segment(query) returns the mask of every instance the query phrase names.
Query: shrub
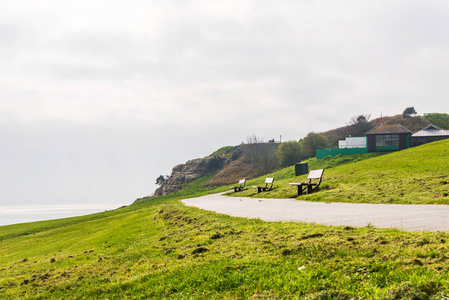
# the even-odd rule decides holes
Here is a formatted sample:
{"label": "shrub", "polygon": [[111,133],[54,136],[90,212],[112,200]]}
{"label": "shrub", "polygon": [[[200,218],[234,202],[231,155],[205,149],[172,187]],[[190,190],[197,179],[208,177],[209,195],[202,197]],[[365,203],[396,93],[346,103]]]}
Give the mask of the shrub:
{"label": "shrub", "polygon": [[295,164],[296,163],[301,161],[302,155],[302,151],[300,143],[295,141],[289,141],[281,144],[280,144],[279,148],[276,152],[276,156],[277,156],[279,160],[279,164],[283,167],[287,167]]}

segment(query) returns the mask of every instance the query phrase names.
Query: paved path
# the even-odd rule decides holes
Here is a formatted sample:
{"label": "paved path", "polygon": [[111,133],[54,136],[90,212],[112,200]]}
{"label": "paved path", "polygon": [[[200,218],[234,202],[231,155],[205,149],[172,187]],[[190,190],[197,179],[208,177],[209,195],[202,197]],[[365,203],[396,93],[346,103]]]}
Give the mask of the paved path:
{"label": "paved path", "polygon": [[201,197],[181,200],[185,205],[232,216],[251,218],[259,218],[265,221],[298,221],[329,225],[362,227],[370,224],[379,228],[395,228],[407,231],[449,231],[449,205],[412,205],[378,204],[332,203],[302,201],[291,199],[272,199],[237,197],[230,197],[219,194],[214,194]]}

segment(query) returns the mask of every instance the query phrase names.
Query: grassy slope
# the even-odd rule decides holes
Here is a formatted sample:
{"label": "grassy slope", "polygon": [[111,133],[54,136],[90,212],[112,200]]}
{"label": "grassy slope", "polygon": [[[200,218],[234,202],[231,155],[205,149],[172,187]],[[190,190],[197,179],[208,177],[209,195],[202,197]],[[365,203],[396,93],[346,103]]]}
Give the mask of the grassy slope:
{"label": "grassy slope", "polygon": [[[324,180],[319,193],[298,197],[303,200],[338,202],[392,203],[415,204],[449,204],[449,172],[449,139],[438,142],[380,156],[355,163],[346,164],[329,169],[322,165],[315,163],[309,166],[309,170],[325,167]],[[295,177],[293,166],[278,172],[266,176],[276,178],[274,190],[266,193],[257,194],[255,189],[249,189],[241,193],[240,196],[266,197],[278,198],[295,197],[297,187],[289,186],[288,182],[307,182],[306,175]],[[249,185],[262,184],[263,180],[259,179],[249,183]]]}
{"label": "grassy slope", "polygon": [[449,257],[447,233],[406,233],[395,230],[382,230],[371,228],[328,227],[297,223],[266,222],[224,216],[185,207],[173,199],[165,202],[137,206],[112,213],[109,217],[92,216],[84,222],[2,240],[0,250],[0,298],[58,299],[63,298],[105,299],[144,298],[276,298],[330,296],[334,299],[347,299],[351,296],[374,298],[388,296],[447,294],[448,267],[445,261]]}
{"label": "grassy slope", "polygon": [[[400,299],[404,297],[419,299],[427,299],[432,296],[436,299],[449,295],[448,279],[449,233],[407,233],[396,230],[375,229],[369,226],[363,228],[331,227],[299,223],[266,222],[227,217],[184,206],[177,201],[181,198],[194,195],[199,186],[191,185],[181,193],[138,203],[124,209],[81,217],[0,227],[0,298],[58,299],[191,298],[293,298],[348,299],[352,297]],[[367,180],[386,185],[398,180],[414,186],[413,178],[422,183],[446,180],[448,142],[439,142],[434,144],[327,169],[325,183],[337,188],[322,191],[309,197],[333,197],[338,200],[339,191],[360,194],[367,191],[352,191],[358,186],[368,185]],[[293,167],[275,173],[285,183],[292,181]],[[438,151],[441,158],[435,158],[436,164],[430,163],[429,155],[433,155]],[[292,191],[281,192],[285,184],[279,184],[275,191],[278,195]],[[310,169],[329,162],[310,162]],[[222,188],[205,192],[213,192],[226,189]],[[202,178],[199,182],[205,182],[209,178]],[[384,189],[387,198],[389,189]]]}

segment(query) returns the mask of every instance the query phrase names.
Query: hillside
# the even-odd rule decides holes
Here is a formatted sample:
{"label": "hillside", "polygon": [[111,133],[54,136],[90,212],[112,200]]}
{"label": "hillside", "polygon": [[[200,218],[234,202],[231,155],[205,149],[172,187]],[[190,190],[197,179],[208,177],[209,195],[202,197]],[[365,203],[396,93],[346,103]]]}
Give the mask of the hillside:
{"label": "hillside", "polygon": [[[230,217],[183,206],[178,200],[207,193],[226,191],[226,187],[205,191],[201,186],[211,177],[201,177],[171,195],[143,200],[131,206],[113,211],[81,217],[0,227],[0,298],[6,299],[265,299],[444,299],[449,295],[447,258],[449,254],[449,235],[445,233],[409,233],[398,230],[377,229],[370,225],[362,228],[321,226],[312,224],[285,222],[267,222]],[[346,157],[336,157],[318,161],[314,159],[309,161],[310,168],[326,167],[324,189],[303,199],[326,201],[344,201],[342,195],[351,195],[346,201],[383,202],[393,199],[395,203],[408,202],[415,197],[420,201],[425,201],[438,189],[439,200],[447,200],[443,193],[448,187],[448,140],[385,155],[353,156],[352,161]],[[288,182],[300,180],[304,177],[295,177],[291,167],[273,173],[276,179],[275,191],[263,194],[269,196],[292,195]],[[255,183],[263,181],[264,176],[250,181]]]}
{"label": "hillside", "polygon": [[[414,204],[449,204],[449,158],[449,140],[438,141],[409,149],[382,155],[354,163],[349,163],[329,168],[325,166],[327,162],[337,161],[346,157],[342,156],[320,160],[313,159],[309,165],[309,169],[325,168],[324,180],[319,193],[300,196],[299,199],[316,201],[337,202],[391,203]],[[273,198],[286,198],[295,197],[297,188],[289,186],[288,182],[306,182],[306,175],[294,177],[294,168],[291,167],[266,176],[277,178],[274,191],[259,194],[250,189],[238,194],[241,196],[249,196]],[[290,175],[285,178],[286,171]]]}
{"label": "hillside", "polygon": [[[278,148],[280,144],[268,143],[261,143],[259,144],[244,144],[236,146],[226,146],[219,149],[207,157],[189,160],[185,163],[173,167],[170,177],[154,192],[155,196],[160,196],[169,194],[181,190],[185,185],[205,176],[210,178],[204,182],[204,187],[210,187],[228,185],[233,184],[242,178],[251,179],[264,174],[280,169],[275,152]],[[401,115],[383,117],[383,124],[387,125],[392,124],[401,124],[410,130],[414,132],[418,131],[432,123],[442,128],[449,128],[449,115],[445,114],[428,114],[423,117],[419,116],[405,118]],[[343,139],[349,136],[361,136],[365,132],[380,124],[380,118],[364,123],[354,124],[330,130],[320,134],[326,137],[331,146],[336,146],[339,140]],[[259,155],[260,159],[251,159],[255,154]],[[273,165],[261,168],[270,162]]]}
{"label": "hillside", "polygon": [[378,157],[351,165],[343,166],[326,171],[326,182],[330,187],[322,193],[309,196],[309,200],[335,201],[344,202],[348,201],[378,203],[440,204],[449,204],[449,172],[449,140],[442,141],[428,144]]}
{"label": "hillside", "polygon": [[251,179],[261,175],[281,168],[277,162],[276,151],[279,145],[275,143],[257,143],[255,144],[244,144],[236,146],[226,146],[219,149],[207,157],[190,160],[183,164],[174,167],[170,176],[155,192],[155,196],[160,196],[169,194],[180,190],[187,184],[192,182],[201,177],[207,176],[210,179],[204,183],[204,187],[209,187],[229,185],[234,183],[242,178]]}
{"label": "hillside", "polygon": [[[208,178],[204,184],[204,187],[210,187],[231,184],[240,178],[244,177],[249,179],[257,176],[257,172],[255,168],[248,163],[248,159],[242,150],[243,146],[226,146],[219,149],[207,157],[190,160],[185,163],[173,167],[171,174],[155,192],[155,196],[161,196],[170,194],[181,190],[186,185],[200,178]],[[143,200],[139,198],[137,201]]]}
{"label": "hillside", "polygon": [[448,130],[449,130],[449,115],[444,113],[435,113],[431,114],[426,114],[424,117],[426,120],[435,125],[443,129]]}
{"label": "hillside", "polygon": [[[235,184],[241,178],[251,179],[275,170],[280,169],[275,152],[278,148],[280,144],[268,143],[262,143],[252,145],[244,144],[236,146],[226,146],[219,149],[207,157],[190,160],[183,164],[173,167],[170,177],[155,192],[155,196],[160,196],[169,194],[181,190],[183,186],[203,176],[208,176],[210,179],[205,182],[204,187],[210,187]],[[423,117],[419,116],[405,118],[401,115],[383,117],[383,124],[387,125],[392,124],[401,124],[413,132],[418,131],[432,123],[442,128],[449,128],[449,115],[445,114],[429,114]],[[330,130],[320,134],[326,137],[332,147],[337,146],[339,140],[343,139],[349,136],[361,136],[365,132],[380,124],[380,118],[364,123],[354,124]],[[266,153],[260,159],[254,160],[250,159],[256,154]],[[261,169],[260,166],[263,166],[269,162],[273,165]]]}

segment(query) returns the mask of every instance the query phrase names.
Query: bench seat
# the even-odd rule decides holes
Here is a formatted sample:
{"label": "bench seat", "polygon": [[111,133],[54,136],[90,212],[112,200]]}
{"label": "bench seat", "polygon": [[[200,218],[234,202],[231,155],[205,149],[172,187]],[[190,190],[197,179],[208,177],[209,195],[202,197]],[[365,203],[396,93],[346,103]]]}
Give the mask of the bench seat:
{"label": "bench seat", "polygon": [[[311,170],[307,178],[309,182],[303,183],[289,183],[290,185],[297,186],[297,196],[298,196],[302,195],[305,191],[306,194],[309,194],[318,189],[319,185],[321,184],[324,171],[324,169],[321,169],[317,170]],[[317,180],[317,182],[312,182],[312,180]]]}
{"label": "bench seat", "polygon": [[258,193],[267,191],[272,190],[273,186],[274,178],[266,178],[265,181],[265,186],[252,186],[252,188],[257,188],[258,192]]}
{"label": "bench seat", "polygon": [[239,184],[240,185],[231,187],[229,188],[234,190],[234,192],[238,192],[243,190],[245,186],[246,182],[246,179],[241,179],[239,182]]}

